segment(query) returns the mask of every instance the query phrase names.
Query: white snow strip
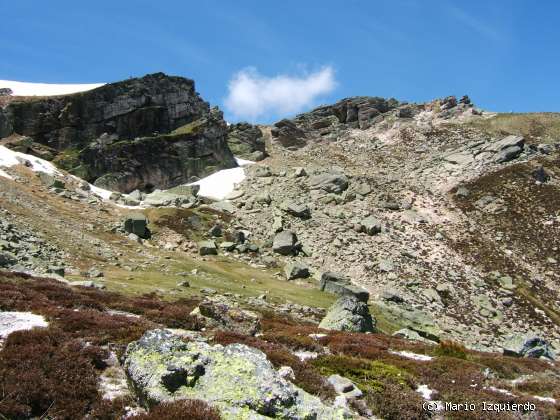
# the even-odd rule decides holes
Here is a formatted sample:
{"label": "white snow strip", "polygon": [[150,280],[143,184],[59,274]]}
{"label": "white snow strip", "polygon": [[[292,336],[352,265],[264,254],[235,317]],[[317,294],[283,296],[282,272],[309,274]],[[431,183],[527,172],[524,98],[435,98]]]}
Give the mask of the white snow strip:
{"label": "white snow strip", "polygon": [[90,184],[89,183],[91,192],[96,195],[105,200],[108,200],[111,195],[113,192],[109,190],[103,189],[99,187]]}
{"label": "white snow strip", "polygon": [[422,361],[429,361],[433,360],[433,357],[429,356],[406,351],[397,351],[389,350],[389,353],[401,356],[410,359]]}
{"label": "white snow strip", "polygon": [[416,388],[416,392],[420,393],[425,400],[427,401],[431,401],[431,399],[432,395],[437,391],[430,389],[427,385],[423,384],[425,385],[419,385],[417,389]]}
{"label": "white snow strip", "polygon": [[47,327],[48,325],[43,316],[38,315],[28,312],[0,312],[0,340],[5,338],[13,332],[23,330],[29,330],[35,327]]}
{"label": "white snow strip", "polygon": [[3,177],[13,180],[13,177],[9,175],[9,174],[4,171],[0,169],[0,176]]}
{"label": "white snow strip", "polygon": [[554,404],[556,403],[556,399],[550,397],[534,396],[532,397],[540,401],[547,402]]}
{"label": "white snow strip", "polygon": [[318,353],[317,352],[305,351],[297,351],[293,354],[297,357],[302,361],[305,361],[311,359],[315,359],[318,357]]}
{"label": "white snow strip", "polygon": [[223,200],[232,192],[233,192],[237,184],[241,183],[245,178],[245,172],[243,167],[254,163],[254,162],[242,159],[236,158],[237,163],[240,167],[229,169],[221,170],[198,181],[187,185],[199,185],[200,187],[199,196],[217,200]]}
{"label": "white snow strip", "polygon": [[497,388],[493,386],[488,386],[490,387],[484,387],[483,389],[498,393],[500,393],[509,396],[515,397],[516,396],[509,391],[505,389]]}
{"label": "white snow strip", "polygon": [[14,96],[48,96],[69,94],[91,90],[104,85],[104,83],[84,84],[62,84],[40,83],[21,82],[6,80],[0,80],[0,88],[7,88],[11,89]]}
{"label": "white snow strip", "polygon": [[35,172],[44,172],[50,174],[50,175],[61,174],[52,163],[40,158],[19,152],[12,151],[4,146],[0,146],[0,167],[10,167],[28,162],[31,166],[29,167]]}

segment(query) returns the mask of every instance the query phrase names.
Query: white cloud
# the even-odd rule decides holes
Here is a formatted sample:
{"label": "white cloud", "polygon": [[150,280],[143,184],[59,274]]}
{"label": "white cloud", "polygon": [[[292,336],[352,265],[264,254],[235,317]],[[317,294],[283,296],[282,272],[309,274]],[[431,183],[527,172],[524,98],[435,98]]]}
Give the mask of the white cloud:
{"label": "white cloud", "polygon": [[225,106],[228,112],[238,118],[244,118],[253,121],[257,118],[274,114],[283,115],[296,113],[313,104],[318,97],[332,91],[336,85],[334,70],[329,65],[318,71],[301,76],[278,75],[273,77],[262,76],[255,68],[247,68],[235,74],[228,84],[229,93],[225,100]]}

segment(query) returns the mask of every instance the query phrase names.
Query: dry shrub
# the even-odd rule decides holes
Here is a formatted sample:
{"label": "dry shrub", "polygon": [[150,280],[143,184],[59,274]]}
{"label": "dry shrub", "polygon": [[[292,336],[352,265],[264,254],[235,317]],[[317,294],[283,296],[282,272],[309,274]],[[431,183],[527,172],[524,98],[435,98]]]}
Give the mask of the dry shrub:
{"label": "dry shrub", "polygon": [[62,419],[71,419],[80,418],[87,414],[92,403],[99,399],[97,387],[97,376],[94,365],[98,363],[102,350],[98,348],[86,350],[86,346],[78,340],[73,339],[59,330],[48,328],[14,332],[8,336],[0,353],[0,415],[12,419],[19,419],[40,416]]}
{"label": "dry shrub", "polygon": [[149,413],[128,417],[132,420],[219,420],[222,418],[220,415],[218,410],[209,406],[206,402],[199,400],[179,400],[173,402],[160,404],[151,409]]}
{"label": "dry shrub", "polygon": [[272,342],[280,343],[294,350],[322,351],[322,345],[308,335],[312,334],[319,333],[318,327],[311,325],[299,325],[292,321],[281,321],[274,319],[264,318],[261,322],[263,333],[263,339]]}
{"label": "dry shrub", "polygon": [[277,368],[284,366],[288,366],[293,369],[295,376],[295,384],[311,394],[316,395],[325,400],[332,400],[336,395],[333,387],[314,367],[304,362],[289,352],[286,348],[281,345],[264,341],[254,337],[246,336],[230,332],[218,331],[214,336],[213,341],[220,344],[225,345],[236,343],[244,344],[258,349],[267,355],[268,360]]}
{"label": "dry shrub", "polygon": [[467,350],[464,346],[459,343],[453,341],[449,341],[443,340],[445,341],[441,341],[434,351],[435,355],[440,356],[456,358],[465,360],[467,357]]}

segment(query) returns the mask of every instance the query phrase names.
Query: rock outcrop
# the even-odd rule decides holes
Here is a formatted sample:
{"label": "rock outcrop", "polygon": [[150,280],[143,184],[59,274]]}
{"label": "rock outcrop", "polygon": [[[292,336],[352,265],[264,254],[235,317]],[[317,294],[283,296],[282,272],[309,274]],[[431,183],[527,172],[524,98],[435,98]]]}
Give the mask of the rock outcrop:
{"label": "rock outcrop", "polygon": [[242,122],[242,123],[233,124],[228,127],[227,142],[233,154],[238,157],[254,161],[259,161],[265,158],[266,156],[265,144],[262,132],[259,127],[251,124]]}
{"label": "rock outcrop", "polygon": [[201,399],[220,410],[225,419],[263,419],[267,418],[298,419],[336,419],[349,418],[344,409],[333,409],[323,404],[320,399],[309,394],[282,378],[262,352],[242,344],[233,344],[226,346],[216,345],[212,346],[203,342],[185,342],[167,330],[152,330],[145,333],[141,339],[128,345],[124,360],[125,370],[134,391],[145,406],[152,406],[160,403],[177,399]]}
{"label": "rock outcrop", "polygon": [[49,152],[57,165],[101,187],[127,193],[137,189],[148,192],[154,188],[168,188],[187,182],[194,176],[204,176],[218,169],[235,167],[236,163],[227,144],[227,126],[220,111],[201,99],[195,90],[194,81],[180,77],[171,77],[159,72],[143,77],[105,85],[90,91],[69,95],[11,101],[0,113],[0,137],[16,134],[32,139],[32,144],[24,152],[33,153],[35,149]]}
{"label": "rock outcrop", "polygon": [[329,309],[326,315],[318,326],[321,328],[331,330],[354,332],[375,332],[375,322],[370,314],[366,304],[351,296],[343,296],[336,301]]}

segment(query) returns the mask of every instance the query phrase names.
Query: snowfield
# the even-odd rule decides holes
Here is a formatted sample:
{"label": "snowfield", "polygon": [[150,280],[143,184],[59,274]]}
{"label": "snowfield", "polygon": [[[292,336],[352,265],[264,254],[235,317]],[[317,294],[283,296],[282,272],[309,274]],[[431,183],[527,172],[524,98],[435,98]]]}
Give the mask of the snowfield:
{"label": "snowfield", "polygon": [[40,83],[33,83],[4,80],[0,80],[0,88],[8,88],[12,90],[14,96],[47,96],[62,95],[86,91],[91,90],[104,85],[106,83],[82,84],[62,84]]}
{"label": "snowfield", "polygon": [[0,312],[0,341],[13,332],[23,330],[29,330],[35,327],[47,327],[48,323],[43,316],[34,314],[29,312]]}
{"label": "snowfield", "polygon": [[[10,150],[4,146],[0,146],[0,168],[3,167],[8,168],[20,164],[25,164],[29,161],[30,168],[35,172],[44,172],[53,175],[57,174],[62,175],[52,163],[34,156]],[[0,172],[0,176],[8,175],[4,171]]]}
{"label": "snowfield", "polygon": [[199,185],[200,187],[199,196],[219,201],[224,199],[232,192],[233,192],[237,184],[241,183],[245,178],[245,172],[243,167],[254,163],[254,162],[247,160],[236,158],[237,163],[240,167],[222,170],[208,176],[196,182],[187,185]]}

